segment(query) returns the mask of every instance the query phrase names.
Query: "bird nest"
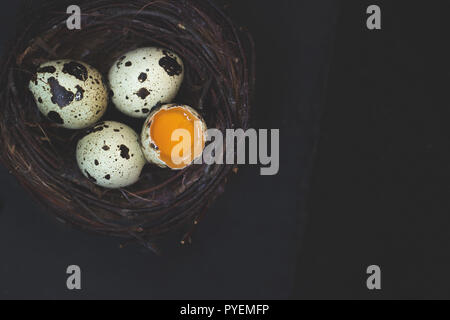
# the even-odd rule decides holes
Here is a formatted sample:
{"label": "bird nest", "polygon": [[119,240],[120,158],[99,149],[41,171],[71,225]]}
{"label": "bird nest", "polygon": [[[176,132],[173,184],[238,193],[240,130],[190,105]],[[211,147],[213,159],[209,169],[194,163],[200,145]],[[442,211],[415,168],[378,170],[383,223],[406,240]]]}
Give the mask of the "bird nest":
{"label": "bird nest", "polygon": [[[176,101],[193,106],[205,119],[209,128],[217,128],[223,132],[233,128],[248,129],[250,102],[253,85],[253,44],[248,34],[233,23],[213,0],[115,0],[78,1],[82,15],[81,30],[69,30],[66,24],[67,15],[65,1],[49,0],[37,7],[23,7],[16,37],[7,49],[0,68],[0,132],[2,141],[0,155],[1,161],[35,199],[60,220],[87,231],[139,242],[151,249],[155,248],[154,244],[172,232],[178,232],[184,241],[188,241],[194,227],[214,200],[223,192],[228,176],[234,169],[232,165],[193,165],[181,171],[166,170],[147,165],[136,185],[123,189],[109,190],[96,186],[81,174],[76,162],[76,145],[83,133],[60,128],[46,119],[39,111],[27,86],[39,64],[50,60],[71,59],[84,61],[106,75],[113,62],[125,52],[140,47],[157,46],[173,50],[183,59],[186,71],[184,83]],[[110,104],[103,120],[117,120],[140,130],[142,123],[118,113]]]}

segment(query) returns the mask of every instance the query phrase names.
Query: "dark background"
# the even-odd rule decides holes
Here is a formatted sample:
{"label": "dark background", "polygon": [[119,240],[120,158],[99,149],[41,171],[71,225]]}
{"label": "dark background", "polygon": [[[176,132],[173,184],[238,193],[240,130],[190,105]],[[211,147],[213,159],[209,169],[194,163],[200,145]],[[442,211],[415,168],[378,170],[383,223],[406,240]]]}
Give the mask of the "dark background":
{"label": "dark background", "polygon": [[[448,1],[342,1],[326,103],[321,123],[321,136],[314,171],[305,240],[299,260],[296,297],[303,298],[431,299],[450,298],[450,163],[449,140],[450,136],[449,55]],[[380,4],[383,15],[383,30],[370,32],[366,27],[364,13],[369,4]],[[367,266],[380,265],[383,273],[381,292],[369,292],[365,286]]]}
{"label": "dark background", "polygon": [[[89,235],[59,224],[39,209],[4,170],[0,170],[0,298],[134,298],[157,299],[227,299],[347,298],[364,299],[397,298],[450,298],[450,222],[449,197],[450,155],[447,147],[450,134],[447,124],[450,115],[448,91],[448,38],[444,2],[432,1],[372,1],[304,0],[264,1],[231,1],[230,13],[237,21],[251,30],[257,43],[257,91],[253,118],[255,128],[281,128],[281,171],[277,177],[261,177],[257,167],[244,167],[230,182],[225,193],[210,211],[196,232],[192,246],[171,248],[159,258],[138,247],[118,248],[120,241]],[[71,264],[81,265],[84,289],[79,292],[67,292],[65,268]],[[382,292],[369,292],[366,287],[366,268],[373,263],[383,268]],[[0,10],[1,45],[14,31],[14,1],[10,0],[11,8]],[[369,31],[366,27],[366,8],[371,4],[381,5],[383,17],[383,31]]]}

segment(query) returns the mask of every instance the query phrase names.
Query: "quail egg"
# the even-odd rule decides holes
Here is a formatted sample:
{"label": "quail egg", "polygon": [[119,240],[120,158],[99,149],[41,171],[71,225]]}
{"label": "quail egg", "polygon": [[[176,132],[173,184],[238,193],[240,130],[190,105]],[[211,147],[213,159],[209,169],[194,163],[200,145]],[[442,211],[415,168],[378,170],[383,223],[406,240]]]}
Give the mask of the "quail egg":
{"label": "quail egg", "polygon": [[51,121],[62,127],[69,129],[82,129],[93,125],[101,119],[107,109],[108,99],[108,91],[102,79],[102,75],[94,68],[82,62],[70,60],[58,60],[44,63],[40,65],[29,84],[29,88],[34,96],[37,105],[40,111]]}
{"label": "quail egg", "polygon": [[199,114],[192,108],[186,105],[168,104],[152,112],[147,119],[143,127],[141,135],[141,142],[144,154],[147,160],[151,163],[163,168],[169,167],[174,170],[178,170],[183,169],[190,165],[193,161],[202,156],[207,136],[207,127],[205,122]]}
{"label": "quail egg", "polygon": [[116,122],[108,121],[98,124],[88,131],[88,134],[78,142],[76,154],[78,165],[83,174],[94,183],[102,187],[113,189],[127,187],[137,182],[144,166],[146,162],[140,146],[139,138],[133,129],[123,124]]}
{"label": "quail egg", "polygon": [[181,86],[184,76],[184,66],[180,57],[166,49],[151,47],[134,50],[125,54],[114,63],[109,72],[109,82],[111,91],[112,101],[119,110],[130,117],[139,118],[146,118],[154,107],[172,102],[176,96]]}

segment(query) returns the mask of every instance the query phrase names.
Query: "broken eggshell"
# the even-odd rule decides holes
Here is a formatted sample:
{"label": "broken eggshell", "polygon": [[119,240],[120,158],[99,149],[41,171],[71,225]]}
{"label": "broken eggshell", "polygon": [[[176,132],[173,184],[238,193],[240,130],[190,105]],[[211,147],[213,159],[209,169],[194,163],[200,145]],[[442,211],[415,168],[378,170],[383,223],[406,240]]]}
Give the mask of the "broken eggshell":
{"label": "broken eggshell", "polygon": [[[159,107],[161,108],[156,109],[149,115],[144,124],[141,134],[141,144],[144,155],[148,162],[156,165],[162,168],[169,168],[173,170],[180,170],[185,168],[191,164],[197,159],[202,156],[203,149],[207,138],[207,125],[203,118],[190,106],[178,104],[169,104]],[[194,155],[191,160],[193,160],[188,164],[182,165],[179,167],[169,163],[172,161],[165,160],[169,155],[162,152],[161,148],[155,140],[157,140],[152,134],[155,122],[158,115],[166,111],[172,110],[177,109],[181,109],[187,118],[193,117],[194,124],[197,120],[200,123],[198,135],[201,140],[197,142],[197,147],[194,147]],[[162,134],[167,134],[172,135],[174,132],[167,131]],[[180,119],[173,119],[179,123]],[[162,131],[166,129],[159,126]]]}
{"label": "broken eggshell", "polygon": [[69,129],[82,129],[91,126],[100,120],[106,111],[108,102],[108,92],[101,75],[96,69],[82,62],[70,60],[58,60],[44,63],[40,65],[29,84],[29,88],[32,92],[39,110],[51,121],[62,127]]}
{"label": "broken eggshell", "polygon": [[184,76],[184,66],[180,57],[166,49],[151,47],[134,50],[123,55],[114,63],[110,69],[108,78],[111,91],[112,101],[121,112],[131,117],[138,118],[146,118],[155,107],[172,102],[175,98],[181,86]]}
{"label": "broken eggshell", "polygon": [[87,135],[78,142],[76,154],[78,165],[83,174],[94,183],[102,187],[113,189],[127,187],[137,182],[146,163],[144,156],[141,149],[139,138],[135,131],[126,125],[116,122],[109,121],[100,123],[88,131]]}

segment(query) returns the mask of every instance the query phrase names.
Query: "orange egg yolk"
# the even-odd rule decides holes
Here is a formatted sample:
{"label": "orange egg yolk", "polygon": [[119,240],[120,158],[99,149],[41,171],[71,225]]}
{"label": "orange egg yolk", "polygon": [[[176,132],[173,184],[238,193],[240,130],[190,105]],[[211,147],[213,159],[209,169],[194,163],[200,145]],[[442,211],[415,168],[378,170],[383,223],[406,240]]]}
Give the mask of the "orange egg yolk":
{"label": "orange egg yolk", "polygon": [[202,123],[203,122],[186,109],[181,107],[175,107],[173,108],[160,110],[154,117],[150,129],[150,134],[153,142],[159,150],[160,154],[160,159],[168,166],[173,169],[181,169],[186,167],[191,164],[194,160],[202,154],[205,145],[204,141]]}

